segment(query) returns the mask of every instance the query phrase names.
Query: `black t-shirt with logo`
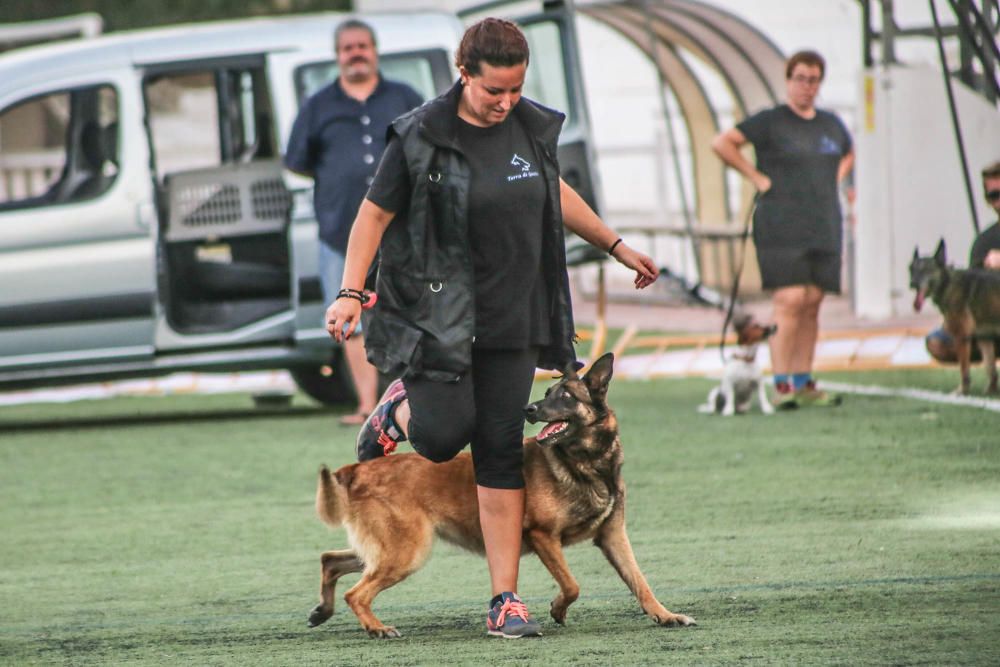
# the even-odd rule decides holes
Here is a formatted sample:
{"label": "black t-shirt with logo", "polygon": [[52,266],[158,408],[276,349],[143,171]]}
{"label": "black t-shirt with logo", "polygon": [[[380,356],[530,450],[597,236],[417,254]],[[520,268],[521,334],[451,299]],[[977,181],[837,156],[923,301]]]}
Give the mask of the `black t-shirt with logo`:
{"label": "black t-shirt with logo", "polygon": [[845,126],[834,114],[819,109],[811,120],[802,118],[785,104],[755,114],[738,124],[737,128],[755,148],[758,169],[772,180],[772,188],[760,198],[754,218],[754,242],[768,247],[790,247],[840,252],[842,239],[842,220],[837,185],[837,173],[841,159],[851,151],[852,140]]}
{"label": "black t-shirt with logo", "polygon": [[[547,315],[547,292],[542,275],[541,259],[546,185],[529,137],[515,116],[509,115],[503,123],[483,128],[457,119],[459,144],[470,168],[468,237],[474,268],[476,309],[475,346],[485,348],[517,349],[550,343]],[[367,198],[385,210],[397,212],[409,205],[409,179],[400,141],[393,137],[384,155]]]}

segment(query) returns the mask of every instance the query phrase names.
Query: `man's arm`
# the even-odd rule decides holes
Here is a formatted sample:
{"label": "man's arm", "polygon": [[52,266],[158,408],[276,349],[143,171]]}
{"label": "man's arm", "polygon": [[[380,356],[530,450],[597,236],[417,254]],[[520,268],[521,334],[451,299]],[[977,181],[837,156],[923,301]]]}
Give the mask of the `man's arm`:
{"label": "man's arm", "polygon": [[717,135],[713,140],[711,146],[715,153],[728,165],[738,171],[751,182],[758,191],[762,193],[767,192],[772,186],[770,178],[755,168],[743,155],[740,149],[748,141],[741,131],[733,127]]}

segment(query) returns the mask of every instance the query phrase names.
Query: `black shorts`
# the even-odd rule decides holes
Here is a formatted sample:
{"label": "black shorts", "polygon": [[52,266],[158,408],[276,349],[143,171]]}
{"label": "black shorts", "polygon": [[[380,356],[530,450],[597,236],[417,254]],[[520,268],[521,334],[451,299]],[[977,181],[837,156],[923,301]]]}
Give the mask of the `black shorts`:
{"label": "black shorts", "polygon": [[840,294],[841,289],[841,278],[842,258],[840,252],[797,248],[766,248],[757,247],[757,256],[763,288],[767,290],[799,285],[816,285],[826,293]]}
{"label": "black shorts", "polygon": [[409,439],[414,449],[430,461],[441,462],[450,460],[470,443],[477,484],[488,488],[511,489],[524,488],[523,459],[524,409],[529,400],[538,356],[538,348],[514,350],[473,348],[472,368],[455,383],[442,383],[419,378],[403,380],[410,406]]}

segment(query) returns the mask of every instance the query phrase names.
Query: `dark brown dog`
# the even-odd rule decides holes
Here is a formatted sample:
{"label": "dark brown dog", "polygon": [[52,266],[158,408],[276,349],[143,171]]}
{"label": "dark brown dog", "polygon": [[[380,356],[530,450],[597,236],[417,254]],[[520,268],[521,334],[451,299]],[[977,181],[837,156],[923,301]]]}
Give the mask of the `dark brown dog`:
{"label": "dark brown dog", "polygon": [[970,369],[971,343],[975,339],[981,352],[988,379],[987,393],[998,394],[995,339],[1000,335],[1000,273],[995,271],[955,269],[947,265],[946,246],[942,238],[933,257],[921,257],[916,248],[909,268],[911,288],[915,290],[914,308],[918,313],[928,295],[944,316],[944,326],[954,339],[961,377],[956,393],[968,395],[970,387]]}
{"label": "dark brown dog", "polygon": [[[613,355],[605,354],[582,379],[570,371],[545,393],[545,398],[525,407],[528,421],[548,423],[536,437],[525,439],[526,504],[522,550],[536,553],[557,582],[560,591],[551,603],[551,617],[564,624],[567,608],[579,597],[579,587],[564,558],[562,547],[592,538],[637,598],[644,612],[661,625],[694,625],[692,618],[670,612],[655,598],[637,564],[625,528],[625,486],[620,474],[623,458],[615,416],[605,401],[612,373]],[[416,454],[401,454],[346,466],[332,473],[324,466],[320,471],[316,505],[321,519],[332,526],[345,525],[352,549],[326,552],[321,557],[321,603],[310,613],[309,626],[318,626],[333,615],[335,584],[343,574],[363,572],[360,580],[343,597],[371,638],[400,637],[396,628],[382,624],[370,607],[379,592],[399,582],[420,568],[428,555],[435,535],[473,552],[484,553],[471,455],[463,453],[447,463],[435,464]]]}

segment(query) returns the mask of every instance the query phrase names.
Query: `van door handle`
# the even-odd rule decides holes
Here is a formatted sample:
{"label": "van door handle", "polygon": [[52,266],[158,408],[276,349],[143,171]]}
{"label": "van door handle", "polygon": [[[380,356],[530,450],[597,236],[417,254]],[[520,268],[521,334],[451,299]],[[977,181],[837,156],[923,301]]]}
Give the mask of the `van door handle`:
{"label": "van door handle", "polygon": [[144,231],[149,231],[152,227],[156,220],[155,205],[151,202],[143,202],[136,205],[136,223],[139,228]]}

